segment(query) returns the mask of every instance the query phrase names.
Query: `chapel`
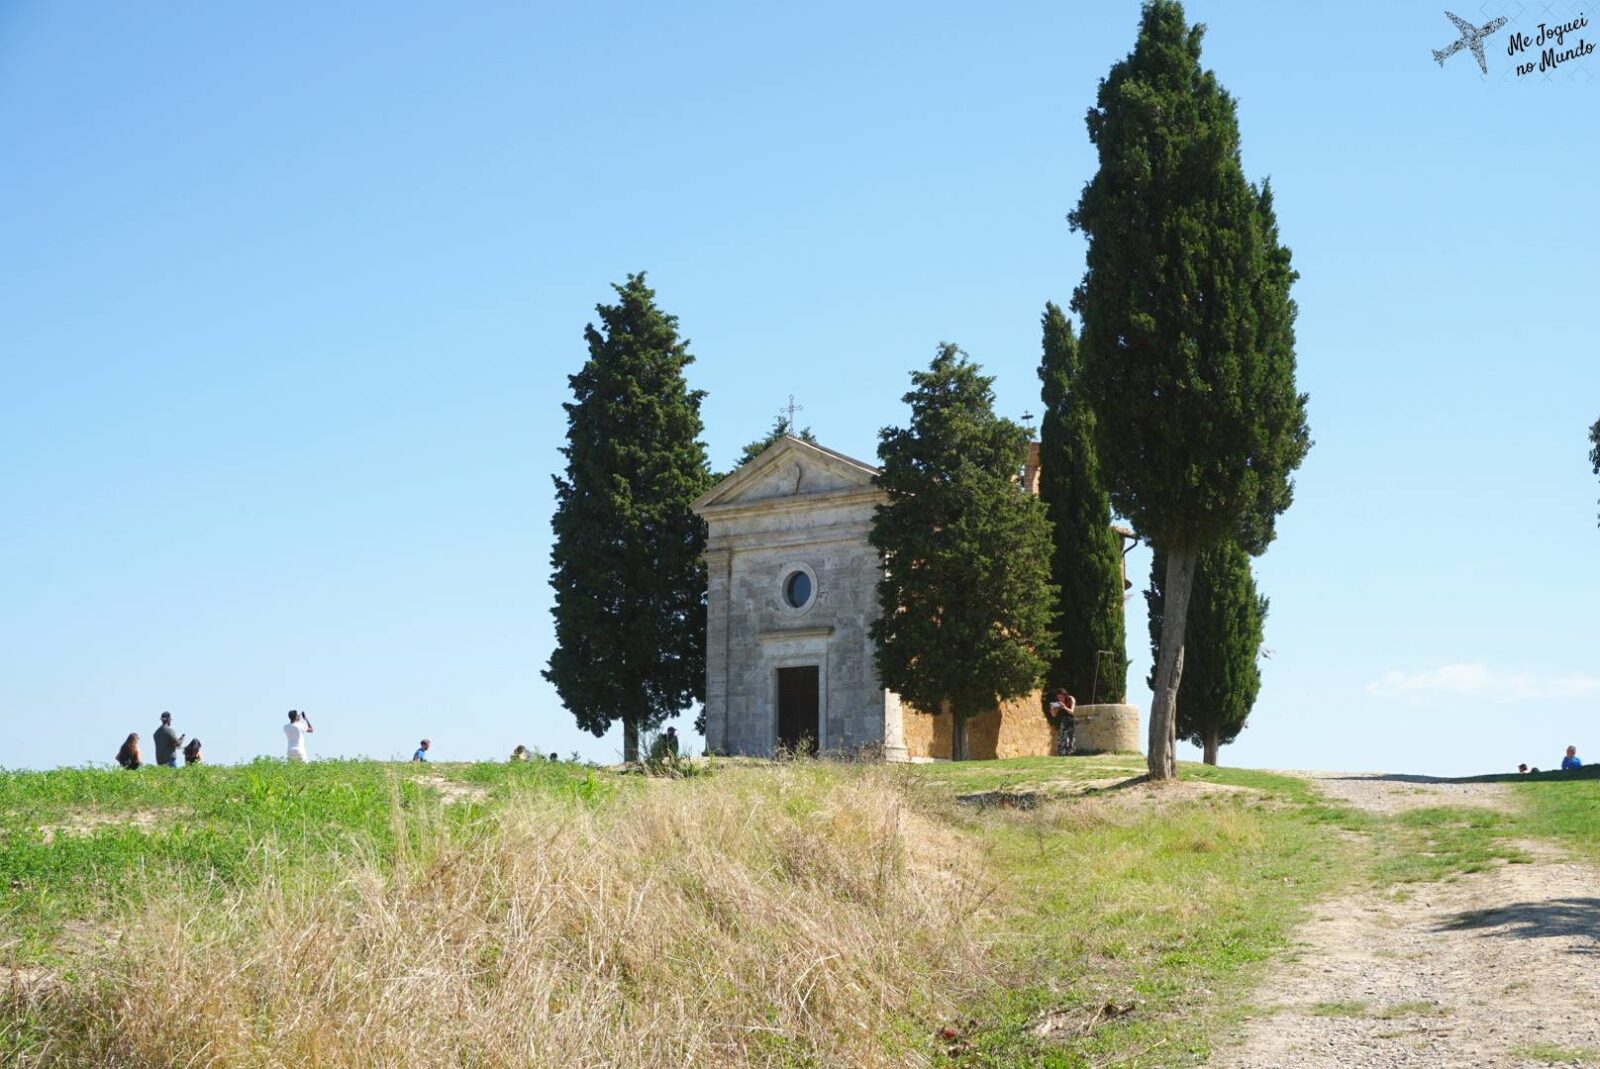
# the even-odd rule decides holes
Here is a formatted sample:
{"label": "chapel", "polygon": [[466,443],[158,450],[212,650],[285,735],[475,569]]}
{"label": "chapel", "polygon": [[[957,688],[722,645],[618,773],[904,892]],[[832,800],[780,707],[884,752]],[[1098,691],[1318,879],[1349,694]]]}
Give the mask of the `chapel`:
{"label": "chapel", "polygon": [[[911,708],[883,686],[875,668],[869,628],[879,612],[876,587],[884,565],[868,538],[875,509],[888,499],[874,483],[877,467],[821,446],[785,435],[697,499],[692,507],[707,523],[708,595],[705,704],[707,753],[768,757],[783,750],[846,754],[879,751],[889,760],[928,760],[950,757],[951,716]],[[1008,703],[967,723],[968,751],[973,758],[1047,755],[1052,752],[1052,732],[1037,694]],[[1079,706],[1078,739],[1082,750],[1138,750],[1138,711],[1127,705]],[[1022,476],[1025,487],[1037,493],[1038,453],[1034,446]]]}

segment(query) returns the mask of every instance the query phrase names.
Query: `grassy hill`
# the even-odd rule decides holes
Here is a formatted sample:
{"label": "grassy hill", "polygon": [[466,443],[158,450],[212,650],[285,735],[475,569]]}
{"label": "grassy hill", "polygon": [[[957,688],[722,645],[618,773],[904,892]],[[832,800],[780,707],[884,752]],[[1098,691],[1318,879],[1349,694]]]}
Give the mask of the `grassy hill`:
{"label": "grassy hill", "polygon": [[1600,781],[1517,785],[1530,799],[1524,817],[1425,811],[1382,822],[1327,803],[1297,778],[1191,766],[1180,786],[1127,785],[1136,759],[1106,757],[917,766],[728,762],[687,780],[621,776],[564,763],[408,766],[369,762],[0,774],[0,1064],[23,1066],[807,1066],[1192,1064],[1243,1010],[1252,982],[1314,900],[1355,879],[1428,879],[1508,854],[1512,834],[1542,834],[1583,846],[1600,802]]}

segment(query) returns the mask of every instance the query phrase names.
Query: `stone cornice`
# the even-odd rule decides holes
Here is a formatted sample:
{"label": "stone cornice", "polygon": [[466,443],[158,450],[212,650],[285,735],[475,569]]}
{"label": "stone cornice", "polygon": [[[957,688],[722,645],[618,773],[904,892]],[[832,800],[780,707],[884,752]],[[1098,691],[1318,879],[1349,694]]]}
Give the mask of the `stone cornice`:
{"label": "stone cornice", "polygon": [[875,487],[858,487],[807,494],[775,496],[746,501],[700,505],[696,511],[708,522],[763,513],[779,513],[797,511],[813,511],[857,504],[880,504],[887,501],[887,494]]}
{"label": "stone cornice", "polygon": [[866,544],[870,523],[857,522],[790,531],[757,531],[722,534],[709,537],[704,555],[708,562],[719,556],[744,550],[780,549],[804,546],[849,543]]}
{"label": "stone cornice", "polygon": [[788,640],[824,638],[831,636],[835,630],[832,625],[825,626],[763,631],[757,634],[759,641],[766,642]]}

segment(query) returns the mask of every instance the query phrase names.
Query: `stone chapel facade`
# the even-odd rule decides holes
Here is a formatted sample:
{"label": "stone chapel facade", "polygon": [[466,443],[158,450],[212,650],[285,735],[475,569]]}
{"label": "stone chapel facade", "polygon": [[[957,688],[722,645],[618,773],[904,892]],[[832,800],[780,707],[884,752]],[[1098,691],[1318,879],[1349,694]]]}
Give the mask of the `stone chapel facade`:
{"label": "stone chapel facade", "polygon": [[708,752],[768,756],[780,748],[815,747],[824,752],[848,752],[879,745],[890,758],[905,758],[899,700],[878,681],[868,628],[877,615],[876,585],[882,562],[867,538],[875,509],[886,497],[873,483],[874,467],[819,446],[785,436],[698,499],[693,508],[707,523],[708,606],[706,724]]}
{"label": "stone chapel facade", "polygon": [[[873,482],[878,468],[817,445],[785,436],[697,499],[693,509],[707,522],[708,597],[706,735],[707,752],[767,757],[784,748],[848,754],[878,747],[890,761],[949,757],[950,715],[931,715],[906,706],[878,679],[869,627],[878,614],[877,588],[883,562],[868,540],[875,510],[887,497]],[[1037,695],[1011,702],[967,723],[971,755],[1003,757],[1050,754],[1052,734]],[[1138,713],[1127,706],[1080,707],[1079,740],[1099,749],[1138,749]],[[1036,492],[1037,459],[1023,477]]]}

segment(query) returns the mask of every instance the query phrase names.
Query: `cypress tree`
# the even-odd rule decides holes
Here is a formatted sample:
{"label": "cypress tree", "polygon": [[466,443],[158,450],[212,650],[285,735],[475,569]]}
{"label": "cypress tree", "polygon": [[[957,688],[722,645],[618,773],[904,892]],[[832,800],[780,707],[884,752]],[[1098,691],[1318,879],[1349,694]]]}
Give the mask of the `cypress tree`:
{"label": "cypress tree", "polygon": [[1600,476],[1600,419],[1590,428],[1589,437],[1591,448],[1589,457],[1594,473]]}
{"label": "cypress tree", "polygon": [[556,645],[543,676],[553,684],[580,727],[601,737],[615,720],[623,722],[625,760],[638,760],[640,729],[652,730],[703,696],[705,623],[704,525],[689,504],[711,484],[699,410],[704,393],[689,389],[683,371],[694,359],[678,335],[676,318],[660,310],[642,272],[614,287],[618,303],[597,305],[599,326],[587,326],[588,360],[569,381],[575,400],[563,405],[568,417],[565,475],[554,477],[558,505],[552,520],[555,540],[551,555]]}
{"label": "cypress tree", "polygon": [[992,383],[955,345],[943,343],[927,371],[912,373],[913,389],[902,398],[911,408],[910,426],[880,431],[878,483],[889,499],[876,510],[869,541],[884,555],[885,571],[877,589],[881,616],[871,627],[876,663],[884,685],[918,708],[932,712],[947,707],[952,714],[952,758],[965,758],[967,721],[1004,701],[1033,692],[1055,651],[1050,622],[1055,592],[1049,581],[1050,539],[1043,504],[1019,483],[1029,437],[1023,426],[994,414]]}
{"label": "cypress tree", "polygon": [[[1245,726],[1260,689],[1259,655],[1262,647],[1268,600],[1257,593],[1248,552],[1231,539],[1201,551],[1197,562],[1186,637],[1187,665],[1176,708],[1176,736],[1202,748],[1205,764],[1216,765],[1219,746],[1231,743]],[[1159,551],[1153,555],[1150,588],[1146,593],[1153,664],[1158,662],[1164,603],[1163,588],[1167,562]],[[1149,683],[1154,687],[1154,668]]]}
{"label": "cypress tree", "polygon": [[1043,355],[1039,371],[1044,409],[1041,431],[1039,493],[1052,527],[1051,581],[1059,588],[1055,618],[1059,652],[1050,667],[1046,682],[1090,697],[1091,688],[1110,702],[1124,701],[1126,688],[1125,630],[1121,541],[1112,529],[1109,497],[1100,481],[1094,442],[1094,416],[1074,380],[1078,369],[1077,344],[1070,323],[1057,305],[1047,302],[1042,319]]}
{"label": "cypress tree", "polygon": [[782,437],[790,435],[808,443],[816,444],[816,439],[811,428],[807,427],[793,431],[788,416],[778,415],[767,435],[744,446],[740,456],[733,466],[735,471],[763,452]]}
{"label": "cypress tree", "polygon": [[1255,188],[1242,174],[1235,102],[1200,63],[1202,27],[1189,27],[1176,0],[1150,0],[1144,7],[1135,49],[1102,80],[1087,130],[1099,153],[1099,170],[1085,187],[1070,222],[1088,238],[1087,270],[1072,303],[1082,322],[1080,378],[1096,416],[1096,446],[1113,505],[1166,559],[1164,626],[1150,720],[1148,772],[1155,779],[1175,777],[1175,708],[1185,661],[1185,626],[1199,552],[1252,527],[1251,540],[1262,548],[1272,537],[1273,518],[1290,504],[1293,474],[1309,448],[1304,395],[1296,392],[1290,253],[1279,241],[1270,188]]}

